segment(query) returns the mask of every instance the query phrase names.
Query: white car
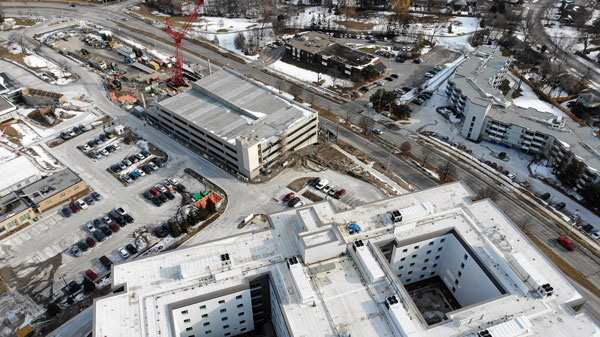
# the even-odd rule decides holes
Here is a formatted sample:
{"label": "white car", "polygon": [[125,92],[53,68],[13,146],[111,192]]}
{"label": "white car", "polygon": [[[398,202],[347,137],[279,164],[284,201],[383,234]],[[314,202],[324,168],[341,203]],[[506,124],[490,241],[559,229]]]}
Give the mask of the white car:
{"label": "white car", "polygon": [[598,231],[593,233],[590,235],[593,239],[597,239],[596,240],[600,238],[600,232],[599,233]]}
{"label": "white car", "polygon": [[323,193],[328,194],[328,193],[332,188],[332,187],[328,185],[326,186],[322,189],[322,191]]}
{"label": "white car", "polygon": [[168,178],[168,180],[172,185],[176,185],[179,184],[179,180],[176,178],[170,177],[172,178]]}
{"label": "white car", "polygon": [[142,154],[140,153],[136,153],[138,154],[135,154],[136,158],[139,158],[137,159],[141,160],[145,159],[145,156]]}
{"label": "white car", "polygon": [[82,200],[78,200],[77,203],[78,204],[80,208],[84,210],[88,208],[88,206],[86,202]]}
{"label": "white car", "polygon": [[434,74],[428,72],[428,73],[425,74],[425,77],[430,78],[434,77]]}
{"label": "white car", "polygon": [[130,256],[129,252],[124,248],[126,247],[122,247],[118,249],[118,252],[120,256],[124,259],[126,259]]}
{"label": "white car", "polygon": [[122,216],[123,216],[128,213],[124,210],[124,208],[122,207],[119,207],[115,208],[115,211]]}
{"label": "white car", "polygon": [[135,172],[139,174],[141,176],[145,176],[146,174],[143,170],[138,168],[138,169],[135,170]]}
{"label": "white car", "polygon": [[304,206],[304,202],[302,201],[300,201],[296,203],[293,207],[295,208],[299,207]]}
{"label": "white car", "polygon": [[326,179],[321,179],[315,186],[316,189],[321,190],[330,182]]}
{"label": "white car", "polygon": [[108,156],[109,154],[109,153],[106,149],[102,149],[101,151],[100,149],[100,153],[104,156]]}
{"label": "white car", "polygon": [[173,187],[172,183],[168,180],[165,180],[163,183],[164,186],[168,189],[174,188]]}
{"label": "white car", "polygon": [[80,146],[81,150],[86,151],[90,149],[90,147],[86,144],[84,144]]}
{"label": "white car", "polygon": [[116,150],[120,149],[120,146],[116,143],[112,144],[112,145],[114,148]]}
{"label": "white car", "polygon": [[155,163],[151,161],[147,164],[155,171],[157,171],[159,169],[157,165],[155,164],[153,164]]}
{"label": "white car", "polygon": [[163,185],[159,184],[155,185],[154,187],[157,189],[162,193],[166,193],[167,191],[167,190]]}
{"label": "white car", "polygon": [[92,233],[96,231],[95,227],[90,223],[87,223],[86,226],[90,233]]}

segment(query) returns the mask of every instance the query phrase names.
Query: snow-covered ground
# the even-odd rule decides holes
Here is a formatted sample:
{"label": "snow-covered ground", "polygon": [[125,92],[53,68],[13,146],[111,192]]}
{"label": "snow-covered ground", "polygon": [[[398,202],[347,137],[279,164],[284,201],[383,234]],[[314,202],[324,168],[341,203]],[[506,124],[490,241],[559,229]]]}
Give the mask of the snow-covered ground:
{"label": "snow-covered ground", "polygon": [[[537,110],[551,113],[557,116],[568,117],[563,111],[557,108],[551,104],[544,101],[540,100],[536,94],[527,84],[523,82],[521,86],[521,96],[513,100],[514,104],[520,107],[527,108],[533,108]],[[515,82],[518,82],[518,80],[514,78],[511,79]]]}
{"label": "snow-covered ground", "polygon": [[320,86],[324,88],[333,87],[337,87],[344,88],[353,86],[353,83],[351,81],[343,79],[335,79],[331,76],[297,67],[291,64],[279,60],[274,63],[270,65],[271,68],[285,75],[293,77],[300,80],[314,84],[318,83],[320,81],[324,81]]}
{"label": "snow-covered ground", "polygon": [[256,20],[251,19],[239,18],[211,17],[206,16],[198,18],[197,22],[193,22],[191,30],[201,32],[236,32],[243,31],[254,28],[269,28],[273,25],[269,23],[261,23]]}

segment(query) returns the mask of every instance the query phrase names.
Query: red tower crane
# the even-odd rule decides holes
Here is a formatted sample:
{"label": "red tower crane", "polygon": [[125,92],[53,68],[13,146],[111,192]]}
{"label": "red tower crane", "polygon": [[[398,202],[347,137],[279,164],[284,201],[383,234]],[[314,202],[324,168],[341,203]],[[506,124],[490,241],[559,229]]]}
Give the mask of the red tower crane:
{"label": "red tower crane", "polygon": [[183,77],[183,68],[182,41],[187,31],[197,16],[198,12],[204,1],[205,0],[199,0],[196,5],[192,13],[189,17],[184,27],[179,32],[175,30],[173,25],[169,17],[164,19],[168,27],[162,30],[175,40],[176,47],[175,56],[176,61],[175,66],[171,70],[174,75],[166,81],[170,81],[173,85],[177,86],[181,86],[185,85],[185,81]]}

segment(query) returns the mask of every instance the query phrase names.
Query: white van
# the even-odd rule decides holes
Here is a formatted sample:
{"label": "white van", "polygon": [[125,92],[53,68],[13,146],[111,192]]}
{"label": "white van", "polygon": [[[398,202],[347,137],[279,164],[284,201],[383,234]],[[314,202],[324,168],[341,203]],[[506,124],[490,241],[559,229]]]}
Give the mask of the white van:
{"label": "white van", "polygon": [[317,188],[319,190],[323,189],[325,186],[329,184],[329,181],[326,179],[321,179],[317,185],[314,187]]}

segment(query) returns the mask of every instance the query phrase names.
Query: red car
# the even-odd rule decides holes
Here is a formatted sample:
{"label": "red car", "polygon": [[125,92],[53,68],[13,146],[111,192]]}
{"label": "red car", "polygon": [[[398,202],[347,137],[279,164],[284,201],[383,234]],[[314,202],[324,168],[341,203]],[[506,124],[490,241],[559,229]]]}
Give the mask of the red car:
{"label": "red car", "polygon": [[288,194],[283,198],[284,203],[285,202],[286,202],[290,200],[295,197],[295,195],[293,192]]}
{"label": "red car", "polygon": [[74,213],[76,213],[80,211],[81,209],[78,204],[74,201],[72,201],[69,205],[69,206],[73,212]]}
{"label": "red car", "polygon": [[560,236],[558,239],[559,242],[566,248],[570,251],[574,251],[576,249],[572,246],[573,244],[573,242],[571,240],[564,236]]}
{"label": "red car", "polygon": [[160,191],[157,191],[159,190],[155,188],[151,188],[149,191],[156,197],[160,195]]}
{"label": "red car", "polygon": [[129,145],[130,145],[134,142],[129,138],[124,138],[124,142]]}
{"label": "red car", "polygon": [[98,276],[93,270],[89,269],[87,271],[86,269],[85,276],[87,277],[92,281],[96,280],[98,277]]}
{"label": "red car", "polygon": [[86,243],[87,243],[89,247],[95,247],[96,245],[96,241],[91,237],[87,237],[86,239]]}
{"label": "red car", "polygon": [[114,231],[112,232],[117,232],[121,229],[120,228],[116,223],[112,223],[110,224],[109,225],[110,229]]}
{"label": "red car", "polygon": [[342,190],[337,191],[334,196],[336,199],[340,199],[342,197],[346,194],[346,190],[344,189],[340,189]]}

